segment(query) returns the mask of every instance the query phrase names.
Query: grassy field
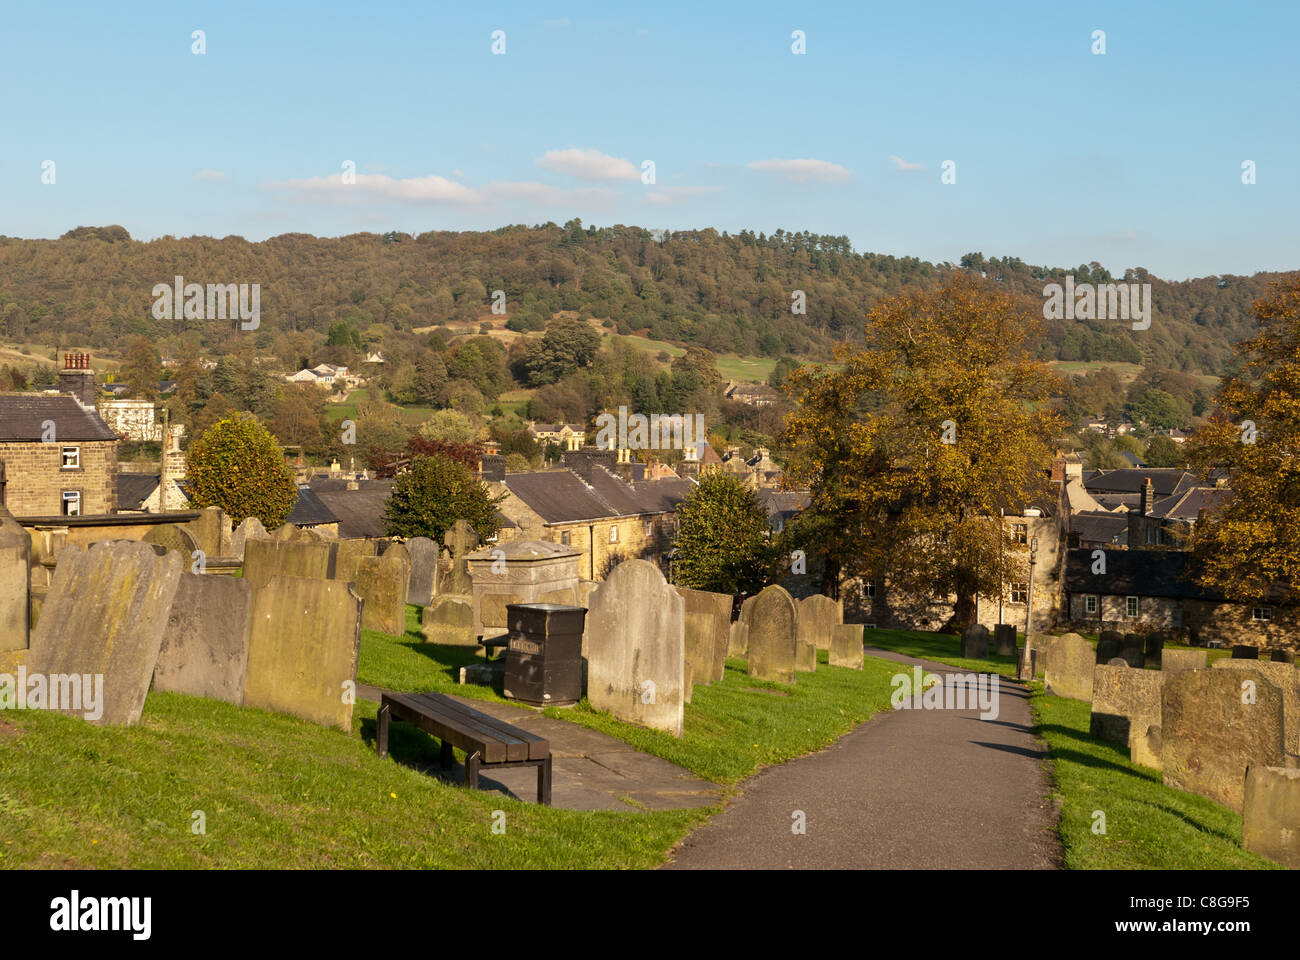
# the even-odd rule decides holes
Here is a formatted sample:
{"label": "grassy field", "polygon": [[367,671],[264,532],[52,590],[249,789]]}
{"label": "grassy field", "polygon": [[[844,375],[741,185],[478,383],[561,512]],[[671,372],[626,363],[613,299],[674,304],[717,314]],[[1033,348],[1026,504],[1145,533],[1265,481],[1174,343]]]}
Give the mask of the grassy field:
{"label": "grassy field", "polygon": [[[1277,867],[1271,862],[1241,848],[1242,818],[1231,810],[1200,796],[1163,786],[1160,772],[1129,762],[1128,750],[1118,744],[1094,740],[1089,735],[1090,703],[1043,694],[1038,684],[1031,701],[1040,733],[1051,749],[1053,778],[1061,805],[1060,833],[1067,869],[1264,869]],[[1094,814],[1097,810],[1105,814],[1105,834],[1093,834]]]}
{"label": "grassy field", "polygon": [[[932,632],[879,629],[864,631],[864,641],[867,646],[871,646],[972,671],[996,673],[1003,676],[1014,676],[1016,672],[1016,658],[1011,656],[999,656],[992,652],[991,639],[989,657],[976,659],[960,657],[960,637]],[[1018,635],[1018,642],[1023,643],[1023,637]]]}
{"label": "grassy field", "polygon": [[[776,358],[745,356],[733,354],[719,354],[717,358],[717,370],[724,379],[766,382],[776,364]],[[675,358],[684,355],[686,349],[669,343],[632,335],[622,335],[605,333],[604,338],[615,337],[653,355],[664,352]]]}
{"label": "grassy field", "polygon": [[[694,688],[692,702],[685,707],[685,735],[680,739],[622,721],[606,713],[592,710],[585,699],[573,708],[550,708],[547,715],[590,727],[685,767],[697,775],[720,784],[733,784],[763,767],[819,750],[890,704],[890,677],[899,670],[897,664],[869,657],[862,671],[828,667],[825,652],[820,652],[820,668],[814,673],[799,673],[796,684],[789,687],[748,678],[743,660],[729,660],[723,682]],[[363,634],[358,682],[409,692],[446,692],[478,699],[502,700],[498,693],[487,686],[457,683],[459,667],[482,659],[473,649],[427,644],[420,639],[416,607],[408,607],[407,635],[401,639],[367,631]]]}

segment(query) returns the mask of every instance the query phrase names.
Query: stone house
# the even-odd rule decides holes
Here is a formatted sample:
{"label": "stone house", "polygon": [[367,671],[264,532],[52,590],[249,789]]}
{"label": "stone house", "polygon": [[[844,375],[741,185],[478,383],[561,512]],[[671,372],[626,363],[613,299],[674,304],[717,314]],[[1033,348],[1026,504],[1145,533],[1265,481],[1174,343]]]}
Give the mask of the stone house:
{"label": "stone house", "polygon": [[531,422],[527,428],[530,436],[544,448],[549,443],[553,443],[565,451],[581,449],[586,440],[586,430],[582,424],[553,423]]}

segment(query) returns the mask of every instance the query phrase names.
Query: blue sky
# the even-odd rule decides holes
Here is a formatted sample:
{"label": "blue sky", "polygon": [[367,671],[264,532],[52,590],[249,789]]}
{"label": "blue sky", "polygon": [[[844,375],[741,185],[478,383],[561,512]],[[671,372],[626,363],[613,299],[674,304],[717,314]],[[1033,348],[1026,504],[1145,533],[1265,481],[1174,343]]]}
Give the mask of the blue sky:
{"label": "blue sky", "polygon": [[[0,59],[6,75],[0,105],[0,234],[54,238],[76,225],[122,224],[136,237],[238,234],[254,241],[285,232],[339,235],[358,231],[476,229],[580,217],[585,223],[847,234],[857,249],[954,262],[969,250],[1067,267],[1096,259],[1114,271],[1141,265],[1166,278],[1300,268],[1300,154],[1298,4],[886,4],[522,3],[514,4],[318,3],[129,3],[8,4],[0,24]],[[492,31],[505,30],[506,54],[492,54]],[[1106,54],[1091,53],[1093,30],[1105,30]],[[1242,184],[1242,162],[1256,163],[1256,184]],[[193,54],[192,31],[205,30],[206,53]],[[806,54],[791,53],[795,29],[806,35]],[[655,184],[641,183],[644,160],[655,162]],[[955,163],[956,183],[941,183],[943,162]],[[55,184],[40,182],[46,160],[55,161]],[[344,161],[355,163],[356,183],[342,183]]]}

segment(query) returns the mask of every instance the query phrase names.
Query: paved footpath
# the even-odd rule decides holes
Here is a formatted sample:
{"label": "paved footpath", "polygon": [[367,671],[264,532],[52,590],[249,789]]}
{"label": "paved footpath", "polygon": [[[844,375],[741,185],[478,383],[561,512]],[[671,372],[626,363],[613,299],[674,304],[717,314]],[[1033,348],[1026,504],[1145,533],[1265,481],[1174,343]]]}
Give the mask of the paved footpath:
{"label": "paved footpath", "polygon": [[[1033,736],[1027,688],[1001,678],[998,719],[981,721],[977,710],[885,710],[818,753],[765,769],[741,785],[741,793],[724,811],[682,841],[666,868],[850,869],[855,868],[1055,868],[1059,862],[1055,807],[1048,798],[1050,783],[1042,761],[1046,750]],[[942,673],[964,672],[955,668],[868,647],[866,654]],[[807,833],[798,836],[792,829],[794,811],[804,811]]]}

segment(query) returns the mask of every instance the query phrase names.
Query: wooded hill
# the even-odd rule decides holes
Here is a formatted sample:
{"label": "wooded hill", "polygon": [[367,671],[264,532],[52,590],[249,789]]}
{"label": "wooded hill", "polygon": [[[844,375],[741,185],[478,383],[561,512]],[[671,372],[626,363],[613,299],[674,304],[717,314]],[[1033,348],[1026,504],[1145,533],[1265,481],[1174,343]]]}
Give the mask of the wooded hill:
{"label": "wooded hill", "polygon": [[[538,330],[561,309],[610,321],[620,331],[726,353],[829,359],[834,342],[859,336],[861,318],[873,305],[911,285],[934,286],[956,269],[978,270],[1041,304],[1044,284],[1072,272],[1077,282],[1151,282],[1155,307],[1151,330],[1133,331],[1125,321],[1049,321],[1046,338],[1034,345],[1046,359],[1121,360],[1208,374],[1222,373],[1233,343],[1252,331],[1251,304],[1278,274],[1205,278],[1168,284],[1136,268],[1115,279],[1094,263],[1064,271],[968,253],[958,265],[854,252],[847,238],[806,233],[728,234],[709,229],[660,235],[635,226],[585,227],[576,220],[564,225],[512,226],[489,232],[357,234],[331,239],[291,233],[253,244],[240,237],[132,240],[122,227],[80,227],[53,241],[0,237],[0,337],[7,342],[81,345],[113,351],[139,333],[168,353],[187,347],[225,355],[251,337],[253,349],[286,357],[307,355],[323,341],[331,324],[344,320],[377,345],[390,332],[446,324],[472,326],[490,312],[492,290],[505,291],[510,329]],[[188,283],[260,283],[261,329],[241,333],[228,321],[156,320],[151,314],[154,284],[172,282],[178,274]],[[794,290],[806,293],[806,315],[790,312]]]}

